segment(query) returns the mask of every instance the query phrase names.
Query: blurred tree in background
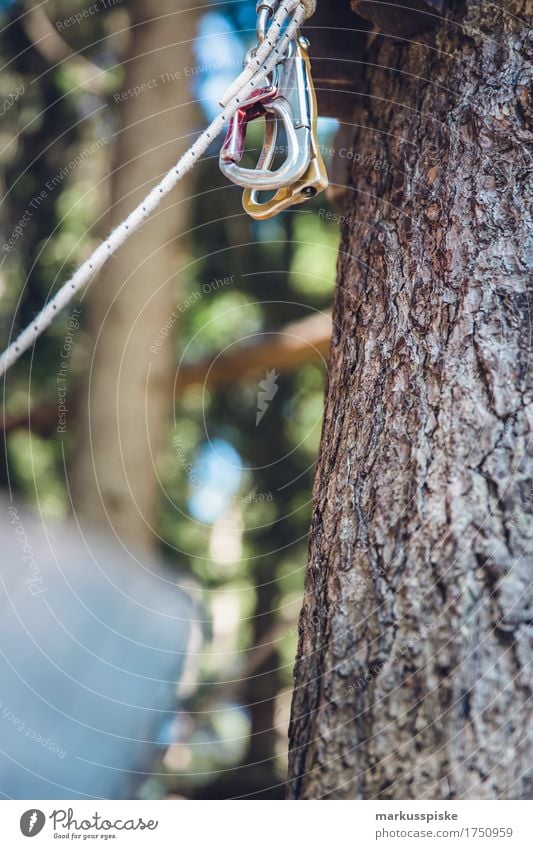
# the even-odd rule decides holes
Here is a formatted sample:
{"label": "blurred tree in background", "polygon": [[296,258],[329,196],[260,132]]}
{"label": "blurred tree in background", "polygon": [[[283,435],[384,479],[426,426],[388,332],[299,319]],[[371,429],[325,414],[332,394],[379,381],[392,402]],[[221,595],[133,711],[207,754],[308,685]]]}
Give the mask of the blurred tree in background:
{"label": "blurred tree in background", "polygon": [[[242,211],[239,189],[226,183],[218,171],[217,144],[190,177],[115,258],[66,316],[61,316],[10,375],[5,398],[3,484],[37,504],[45,514],[64,516],[74,508],[77,518],[117,535],[123,545],[155,550],[175,568],[177,581],[195,594],[203,611],[204,646],[191,646],[190,680],[182,685],[182,709],[166,732],[167,751],[156,773],[143,784],[143,795],[211,798],[247,795],[282,797],[286,765],[286,739],[298,610],[301,603],[314,464],[320,435],[325,365],[338,236],[336,225],[317,213],[326,203],[322,198],[263,224],[253,223]],[[33,315],[102,237],[172,164],[216,109],[216,98],[238,71],[243,53],[253,40],[256,4],[248,2],[209,4],[193,13],[186,4],[164,0],[149,8],[139,0],[102,2],[89,14],[83,0],[37,4],[2,3],[2,231],[0,330],[2,344]],[[260,126],[251,128],[252,141],[260,146]]]}

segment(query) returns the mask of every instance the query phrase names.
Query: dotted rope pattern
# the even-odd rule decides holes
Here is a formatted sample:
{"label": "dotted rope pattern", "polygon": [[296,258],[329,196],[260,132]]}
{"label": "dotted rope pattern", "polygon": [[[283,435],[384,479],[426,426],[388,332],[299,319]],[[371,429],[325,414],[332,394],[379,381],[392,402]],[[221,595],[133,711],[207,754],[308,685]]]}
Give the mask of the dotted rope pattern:
{"label": "dotted rope pattern", "polygon": [[[283,0],[269,27],[266,38],[244,70],[226,92],[221,101],[223,110],[165,176],[123,222],[119,224],[61,288],[30,324],[0,356],[0,376],[4,375],[7,371],[36,341],[57,315],[103,266],[122,244],[136,232],[147,217],[154,211],[161,201],[194,166],[212,142],[223,130],[227,122],[246,99],[249,92],[256,88],[273,69],[280,57],[284,55],[304,20],[309,16],[309,9],[315,6],[315,0]],[[286,28],[282,33],[284,22],[290,18]]]}

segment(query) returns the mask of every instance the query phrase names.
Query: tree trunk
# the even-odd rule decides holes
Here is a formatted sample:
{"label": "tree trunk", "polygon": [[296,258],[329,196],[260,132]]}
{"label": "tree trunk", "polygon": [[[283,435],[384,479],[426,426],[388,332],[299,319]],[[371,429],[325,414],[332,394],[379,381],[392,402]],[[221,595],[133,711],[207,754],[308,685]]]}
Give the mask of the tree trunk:
{"label": "tree trunk", "polygon": [[353,159],[342,239],[322,448],[316,478],[309,561],[298,654],[290,738],[289,798],[386,799],[524,798],[528,796],[528,687],[525,669],[532,617],[527,598],[526,564],[533,496],[527,461],[529,395],[526,389],[530,328],[524,249],[527,238],[525,0],[494,4],[473,0],[436,29],[408,44],[379,35],[368,47],[354,123]]}
{"label": "tree trunk", "polygon": [[[119,537],[130,543],[152,548],[157,539],[154,528],[159,489],[154,465],[167,438],[172,399],[173,353],[169,327],[176,305],[174,276],[179,260],[175,240],[186,228],[188,185],[186,180],[177,187],[138,233],[109,263],[89,292],[90,322],[95,344],[86,401],[81,410],[83,421],[81,445],[73,464],[75,509],[92,522],[111,526]],[[189,146],[195,115],[185,67],[192,64],[189,41],[194,37],[196,14],[189,9],[181,12],[174,0],[160,0],[156,10],[137,0],[132,8],[132,41],[123,84],[117,94],[121,119],[112,184],[111,226],[118,225]],[[168,336],[162,345],[162,333]]]}

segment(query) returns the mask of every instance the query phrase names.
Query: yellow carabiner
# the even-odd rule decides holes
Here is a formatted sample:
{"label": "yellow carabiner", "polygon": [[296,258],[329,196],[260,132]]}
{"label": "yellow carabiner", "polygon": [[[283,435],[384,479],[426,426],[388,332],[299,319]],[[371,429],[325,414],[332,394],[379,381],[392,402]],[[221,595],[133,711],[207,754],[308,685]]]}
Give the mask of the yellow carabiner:
{"label": "yellow carabiner", "polygon": [[[307,39],[298,37],[296,58],[303,60],[305,72],[310,121],[311,139],[309,164],[303,176],[294,183],[278,189],[271,199],[261,202],[259,198],[260,190],[256,189],[246,188],[243,195],[243,208],[255,220],[266,220],[278,214],[291,206],[303,203],[327,188],[329,183],[326,168],[320,150],[317,134],[318,111],[316,94],[312,78]],[[257,167],[268,168],[275,157],[275,130],[266,134],[270,140],[270,145],[265,141],[262,158]]]}

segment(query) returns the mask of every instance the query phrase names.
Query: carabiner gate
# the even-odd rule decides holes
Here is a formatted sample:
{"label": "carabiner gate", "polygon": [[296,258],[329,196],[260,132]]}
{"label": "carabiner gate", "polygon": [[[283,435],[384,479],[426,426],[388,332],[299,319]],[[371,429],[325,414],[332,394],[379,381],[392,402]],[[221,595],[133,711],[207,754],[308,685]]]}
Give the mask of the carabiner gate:
{"label": "carabiner gate", "polygon": [[245,105],[239,109],[231,119],[226,137],[220,151],[220,164],[223,171],[225,166],[240,162],[244,154],[247,124],[251,121],[267,113],[263,104],[275,96],[276,90],[274,86],[270,85],[252,92]]}

